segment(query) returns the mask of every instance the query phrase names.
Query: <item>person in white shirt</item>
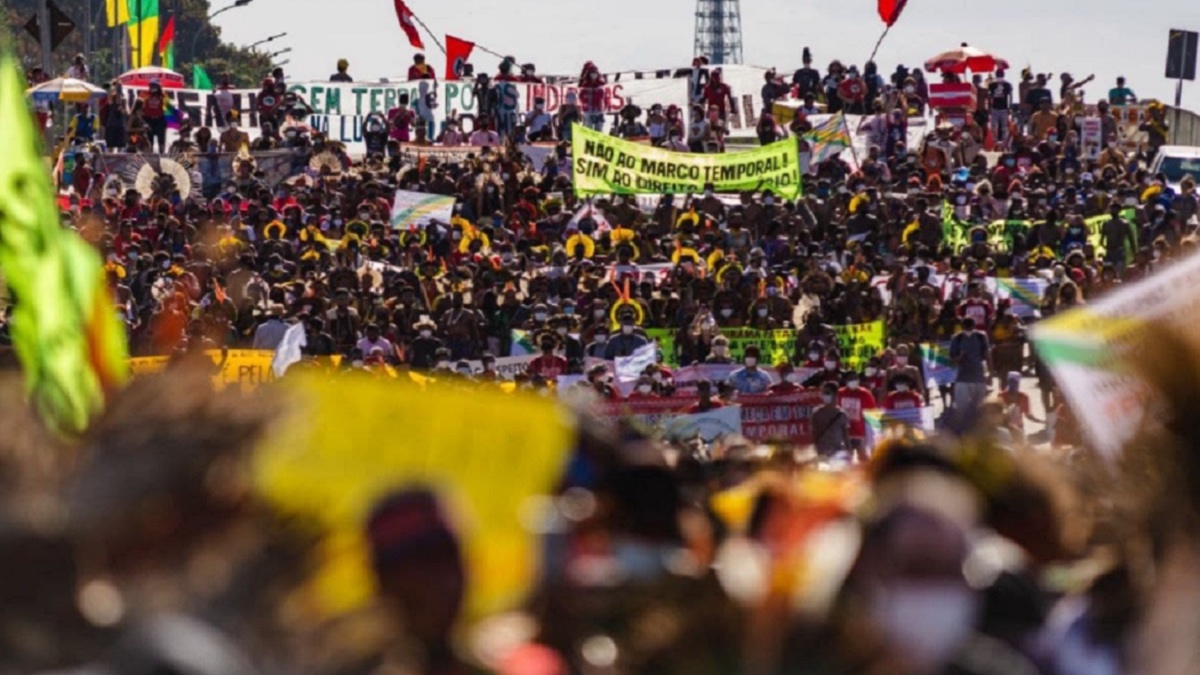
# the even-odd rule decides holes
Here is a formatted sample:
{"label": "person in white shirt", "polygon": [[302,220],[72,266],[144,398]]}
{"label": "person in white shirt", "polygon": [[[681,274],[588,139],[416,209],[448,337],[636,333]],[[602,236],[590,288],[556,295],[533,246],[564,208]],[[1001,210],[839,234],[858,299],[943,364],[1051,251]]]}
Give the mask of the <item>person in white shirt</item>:
{"label": "person in white shirt", "polygon": [[553,140],[553,118],[545,111],[545,98],[536,96],[534,109],[525,115],[524,123],[528,140],[532,142]]}
{"label": "person in white shirt", "polygon": [[364,330],[365,335],[356,343],[356,348],[364,355],[371,354],[373,350],[380,349],[386,358],[390,355],[394,354],[393,346],[389,340],[381,336],[381,331],[377,324],[371,323],[366,326]]}
{"label": "person in white shirt", "polygon": [[255,350],[274,350],[283,338],[289,326],[283,319],[284,309],[283,305],[273,303],[268,307],[269,319],[256,329],[252,345]]}
{"label": "person in white shirt", "polygon": [[90,81],[90,73],[83,55],[79,54],[74,58],[73,65],[67,70],[67,77],[70,78],[85,81]]}
{"label": "person in white shirt", "polygon": [[489,125],[486,121],[480,121],[480,126],[470,136],[469,143],[471,146],[480,147],[486,146],[495,147],[501,143],[498,134],[494,131],[490,130]]}

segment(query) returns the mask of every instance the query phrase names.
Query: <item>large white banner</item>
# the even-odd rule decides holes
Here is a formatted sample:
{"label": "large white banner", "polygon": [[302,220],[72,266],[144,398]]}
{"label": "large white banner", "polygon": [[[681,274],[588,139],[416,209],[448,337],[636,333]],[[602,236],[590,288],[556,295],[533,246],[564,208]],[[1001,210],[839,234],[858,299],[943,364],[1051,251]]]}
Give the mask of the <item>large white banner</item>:
{"label": "large white banner", "polygon": [[[423,118],[434,123],[434,131],[439,133],[448,113],[455,110],[467,134],[474,129],[479,107],[472,81],[423,81],[363,83],[302,82],[290,84],[287,88],[314,110],[307,123],[345,145],[352,157],[366,153],[362,132],[363,118],[372,113],[386,113],[398,105],[402,94],[406,94],[413,109]],[[687,116],[689,97],[689,80],[684,77],[673,77],[678,71],[661,71],[641,74],[625,73],[618,79],[611,78],[603,90],[607,113],[614,114],[631,102],[645,110],[655,103],[678,106]],[[761,91],[764,69],[745,66],[726,66],[724,80],[730,86],[734,103],[728,119],[732,138],[752,138],[762,105]],[[495,83],[498,111],[520,114],[533,110],[535,99],[543,97],[548,114],[557,113],[569,94],[578,91],[577,83],[549,84]],[[194,125],[218,129],[219,111],[214,92],[191,89],[168,90],[164,92],[179,109],[189,116]],[[241,128],[254,140],[259,136],[258,89],[237,89],[232,91],[233,108],[239,112]],[[126,86],[125,91],[131,105],[144,88]],[[168,131],[168,142],[174,141],[175,132]]]}

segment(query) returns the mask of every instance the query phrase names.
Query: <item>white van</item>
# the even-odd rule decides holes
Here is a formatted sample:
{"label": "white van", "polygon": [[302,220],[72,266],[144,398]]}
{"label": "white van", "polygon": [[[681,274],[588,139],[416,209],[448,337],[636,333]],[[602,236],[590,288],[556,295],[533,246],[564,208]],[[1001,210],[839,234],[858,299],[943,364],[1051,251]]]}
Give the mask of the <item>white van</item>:
{"label": "white van", "polygon": [[1186,146],[1161,146],[1151,165],[1150,170],[1151,175],[1162,173],[1166,176],[1169,187],[1178,193],[1180,183],[1186,175],[1191,175],[1198,185],[1200,182],[1200,147]]}

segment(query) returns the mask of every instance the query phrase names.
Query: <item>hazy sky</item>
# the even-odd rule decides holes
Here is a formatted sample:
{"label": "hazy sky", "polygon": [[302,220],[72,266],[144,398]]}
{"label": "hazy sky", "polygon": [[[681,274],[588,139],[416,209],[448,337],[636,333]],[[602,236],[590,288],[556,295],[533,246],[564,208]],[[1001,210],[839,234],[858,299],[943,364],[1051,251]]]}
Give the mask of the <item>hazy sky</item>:
{"label": "hazy sky", "polygon": [[[1120,73],[1139,96],[1174,101],[1174,83],[1164,79],[1168,29],[1200,30],[1200,0],[912,0],[875,59],[887,74],[900,62],[911,66],[964,41],[1008,59],[1016,70],[1031,64],[1037,72],[1071,72],[1078,79],[1094,72],[1098,81],[1085,89],[1090,101],[1106,92]],[[536,65],[542,73],[577,73],[585,60],[594,60],[603,71],[664,68],[689,64],[693,53],[695,0],[407,0],[410,7],[439,37],[449,33]],[[246,45],[284,30],[290,35],[267,45],[273,51],[291,46],[287,71],[290,79],[326,79],[338,58],[348,58],[353,76],[362,81],[404,75],[414,53],[399,30],[391,0],[254,0],[250,6],[229,11],[216,19],[226,41]],[[834,58],[862,65],[884,28],[876,15],[876,0],[741,0],[745,63],[791,71],[799,65],[802,46],[809,45],[822,69]],[[1184,108],[1200,109],[1200,81],[1184,84]],[[425,35],[428,59],[442,71],[445,57]],[[494,71],[496,59],[476,52],[476,67]],[[211,0],[214,10],[232,4],[232,0]]]}

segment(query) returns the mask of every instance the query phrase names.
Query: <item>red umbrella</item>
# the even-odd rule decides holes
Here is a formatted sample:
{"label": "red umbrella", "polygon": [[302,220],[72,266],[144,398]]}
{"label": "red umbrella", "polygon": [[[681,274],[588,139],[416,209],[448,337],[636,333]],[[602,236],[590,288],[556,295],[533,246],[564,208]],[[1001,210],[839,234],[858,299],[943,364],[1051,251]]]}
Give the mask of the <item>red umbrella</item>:
{"label": "red umbrella", "polygon": [[925,70],[930,73],[939,71],[951,73],[962,73],[968,70],[976,73],[989,72],[1000,69],[1008,69],[1009,65],[1006,61],[996,56],[969,46],[964,42],[960,48],[948,51],[931,58],[925,62]]}
{"label": "red umbrella", "polygon": [[182,88],[186,85],[183,75],[165,68],[154,66],[149,66],[129,71],[118,77],[118,81],[125,85],[132,86],[147,86],[154,81],[158,81],[164,89]]}

